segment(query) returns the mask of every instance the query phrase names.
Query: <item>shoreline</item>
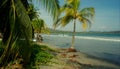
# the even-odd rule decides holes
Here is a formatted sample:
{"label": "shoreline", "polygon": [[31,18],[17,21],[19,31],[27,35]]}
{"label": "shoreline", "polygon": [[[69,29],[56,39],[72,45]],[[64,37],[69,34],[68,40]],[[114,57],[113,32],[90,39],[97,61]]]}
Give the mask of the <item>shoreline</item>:
{"label": "shoreline", "polygon": [[[63,48],[58,48],[60,47],[50,45],[46,43],[39,43],[37,44],[44,45],[45,45],[52,49],[53,49],[55,50],[59,52],[55,52],[53,53],[57,55],[54,56],[58,58],[56,59],[51,60],[54,61],[54,60],[59,64],[64,63],[64,65],[51,64],[53,65],[51,66],[55,69],[80,69],[78,68],[82,69],[86,69],[90,68],[94,69],[98,68],[96,69],[120,69],[120,66],[115,64],[103,59],[95,57],[96,56],[93,56],[83,53],[79,51],[75,52],[67,52],[67,49]],[[49,67],[49,65],[47,66],[41,66],[41,69],[46,69],[44,68],[48,69],[45,67]],[[59,67],[56,67],[57,66]]]}

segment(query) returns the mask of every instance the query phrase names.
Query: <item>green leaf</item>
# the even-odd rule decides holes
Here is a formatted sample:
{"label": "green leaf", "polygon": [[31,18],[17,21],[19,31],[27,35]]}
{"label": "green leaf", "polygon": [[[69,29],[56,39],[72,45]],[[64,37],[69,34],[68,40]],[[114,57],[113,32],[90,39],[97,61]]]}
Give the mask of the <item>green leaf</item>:
{"label": "green leaf", "polygon": [[38,0],[39,3],[44,6],[49,13],[53,16],[53,20],[55,20],[59,17],[57,15],[59,14],[58,11],[60,7],[59,5],[59,1],[57,0]]}

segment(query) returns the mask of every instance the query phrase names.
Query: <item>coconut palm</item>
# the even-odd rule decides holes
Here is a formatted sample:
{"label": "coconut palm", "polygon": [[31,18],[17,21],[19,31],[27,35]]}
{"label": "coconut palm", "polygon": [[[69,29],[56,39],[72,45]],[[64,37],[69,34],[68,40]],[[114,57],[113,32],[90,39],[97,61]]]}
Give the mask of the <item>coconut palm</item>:
{"label": "coconut palm", "polygon": [[79,6],[80,6],[80,0],[66,0],[65,3],[65,5],[61,7],[59,11],[60,11],[59,17],[57,21],[54,23],[54,27],[56,28],[56,27],[60,26],[64,27],[72,21],[73,21],[73,31],[72,42],[71,49],[74,49],[75,33],[76,31],[76,20],[77,20],[81,23],[82,23],[83,28],[86,29],[87,26],[88,28],[88,24],[90,26],[92,18],[93,18],[95,12],[93,7],[89,7],[81,9]]}
{"label": "coconut palm", "polygon": [[[39,10],[37,8],[35,8],[33,4],[30,4],[30,8],[28,9],[28,14],[29,15],[32,22],[32,27],[33,27],[33,39],[34,39],[34,37],[39,40],[37,40],[41,42],[42,41],[42,36],[40,35],[40,33],[45,33],[45,34],[49,34],[50,31],[49,30],[43,19],[42,18],[40,18],[40,12],[38,12]],[[35,32],[37,36],[36,37],[34,35]],[[40,36],[40,37],[39,37]],[[40,38],[41,37],[41,38]]]}
{"label": "coconut palm", "polygon": [[39,14],[39,12],[37,12],[37,10],[32,3],[30,5],[29,3],[29,8],[27,9],[27,13],[29,16],[31,21],[34,19],[38,18]]}
{"label": "coconut palm", "polygon": [[39,34],[44,33],[49,33],[48,27],[47,26],[44,21],[45,20],[38,18],[40,19],[36,18],[38,19],[34,19],[32,22],[32,24],[34,31],[36,34],[35,38],[38,39],[36,40],[41,42],[42,40],[42,36]]}
{"label": "coconut palm", "polygon": [[[32,31],[32,27],[30,17],[27,13],[27,9],[29,8],[29,4],[28,0],[5,0],[0,0],[0,10],[1,8],[0,13],[0,30],[3,35],[3,38],[2,39],[4,48],[5,48],[3,53],[1,57],[0,58],[0,65],[6,65],[9,60],[11,60],[15,59],[18,54],[20,54],[19,56],[23,58],[25,63],[27,63],[29,60],[29,58],[31,54],[31,47]],[[36,0],[41,3],[40,4],[45,6],[45,7],[48,11],[49,12],[52,14],[54,19],[56,19],[57,11],[59,7],[58,2],[58,0]],[[33,1],[31,0],[29,0],[29,1]]]}
{"label": "coconut palm", "polygon": [[43,19],[36,19],[32,21],[33,28],[36,30],[33,32],[40,33],[45,33],[44,29],[45,30],[48,28]]}

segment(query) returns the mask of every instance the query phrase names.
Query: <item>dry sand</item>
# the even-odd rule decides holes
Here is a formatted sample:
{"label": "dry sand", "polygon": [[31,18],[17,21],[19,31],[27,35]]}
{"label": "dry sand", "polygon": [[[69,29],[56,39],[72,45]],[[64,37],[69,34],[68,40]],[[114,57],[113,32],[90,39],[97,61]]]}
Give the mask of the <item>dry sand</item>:
{"label": "dry sand", "polygon": [[56,46],[52,46],[47,44],[43,44],[46,45],[51,48],[57,51],[58,52],[52,52],[55,56],[56,57],[51,60],[52,62],[47,65],[41,65],[37,68],[44,69],[120,69],[120,66],[114,64],[101,59],[99,59],[92,57],[89,55],[79,52],[68,52],[67,49],[65,49],[57,48]]}

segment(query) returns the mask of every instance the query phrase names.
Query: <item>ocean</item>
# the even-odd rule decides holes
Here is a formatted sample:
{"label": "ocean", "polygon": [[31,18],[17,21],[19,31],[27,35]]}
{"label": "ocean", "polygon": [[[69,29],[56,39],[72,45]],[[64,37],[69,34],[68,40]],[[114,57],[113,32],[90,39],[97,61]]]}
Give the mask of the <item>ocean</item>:
{"label": "ocean", "polygon": [[[95,34],[76,34],[75,39],[75,47],[77,50],[78,51],[82,52],[95,57],[98,58],[114,63],[118,65],[120,65],[120,34],[99,34],[93,33]],[[44,42],[48,44],[53,45],[54,45],[61,48],[69,48],[71,45],[72,35],[70,34],[52,34],[50,35],[42,35],[44,39],[43,43]]]}

